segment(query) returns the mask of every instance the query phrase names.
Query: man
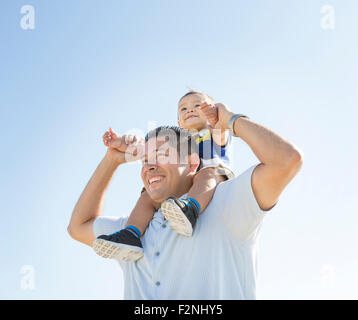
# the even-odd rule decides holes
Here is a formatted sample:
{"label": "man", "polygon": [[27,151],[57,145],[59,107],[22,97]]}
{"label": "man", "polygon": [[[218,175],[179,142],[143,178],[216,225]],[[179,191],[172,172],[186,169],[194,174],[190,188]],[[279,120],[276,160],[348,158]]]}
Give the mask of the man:
{"label": "man", "polygon": [[[123,269],[125,285],[124,299],[256,299],[256,250],[258,233],[265,215],[277,202],[283,190],[299,171],[303,162],[303,155],[294,145],[270,130],[241,115],[233,114],[224,104],[218,104],[218,119],[217,128],[230,130],[234,136],[239,137],[247,143],[261,163],[253,166],[237,177],[219,184],[209,205],[196,224],[196,230],[193,237],[189,238],[179,235],[169,228],[160,210],[156,212],[142,239],[145,256],[135,262],[118,261]],[[162,139],[160,128],[149,133],[146,139],[146,149],[141,174],[144,185],[149,195],[154,201],[159,203],[171,196],[183,198],[190,188],[199,163],[198,153],[189,151],[184,163],[180,160],[179,148],[182,143],[181,135],[190,143],[190,136],[179,128],[174,130],[180,143],[169,141],[166,147],[169,152],[163,152],[163,145],[168,142]],[[109,234],[121,229],[125,224],[126,218],[101,217],[102,205],[105,194],[114,173],[118,167],[126,162],[126,154],[113,149],[109,149],[87,185],[74,209],[68,229],[69,234],[75,239],[91,246],[96,237],[102,234]],[[160,176],[160,181],[149,187],[149,181],[152,176]],[[174,154],[176,161],[166,159]]]}

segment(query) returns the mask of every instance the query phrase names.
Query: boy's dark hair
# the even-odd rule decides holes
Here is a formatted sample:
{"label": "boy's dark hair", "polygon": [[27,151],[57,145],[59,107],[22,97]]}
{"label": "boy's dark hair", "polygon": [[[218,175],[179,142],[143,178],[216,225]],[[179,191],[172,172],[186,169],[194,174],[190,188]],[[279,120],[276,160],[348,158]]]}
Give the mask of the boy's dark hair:
{"label": "boy's dark hair", "polygon": [[154,129],[147,133],[145,137],[145,143],[151,138],[166,137],[166,139],[171,146],[176,148],[177,152],[180,157],[180,162],[184,161],[185,156],[195,153],[199,154],[199,148],[196,142],[194,137],[188,130],[181,128],[177,126],[161,126]]}

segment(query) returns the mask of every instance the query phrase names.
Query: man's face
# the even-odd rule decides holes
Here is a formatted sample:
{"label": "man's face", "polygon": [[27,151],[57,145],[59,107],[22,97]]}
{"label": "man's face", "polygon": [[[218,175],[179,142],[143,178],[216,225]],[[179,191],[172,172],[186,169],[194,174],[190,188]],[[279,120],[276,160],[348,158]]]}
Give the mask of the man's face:
{"label": "man's face", "polygon": [[[157,202],[161,202],[165,200],[170,196],[180,197],[188,191],[192,183],[192,180],[196,170],[196,164],[185,163],[181,164],[179,162],[179,156],[176,148],[171,146],[162,136],[157,138],[150,138],[145,145],[145,154],[142,160],[142,164],[141,177],[145,187],[150,197]],[[195,155],[199,161],[199,157],[195,154]]]}
{"label": "man's face", "polygon": [[178,125],[182,128],[189,130],[195,130],[199,131],[205,128],[207,124],[207,121],[199,116],[197,109],[203,102],[208,102],[206,96],[202,94],[191,94],[179,100],[178,111]]}

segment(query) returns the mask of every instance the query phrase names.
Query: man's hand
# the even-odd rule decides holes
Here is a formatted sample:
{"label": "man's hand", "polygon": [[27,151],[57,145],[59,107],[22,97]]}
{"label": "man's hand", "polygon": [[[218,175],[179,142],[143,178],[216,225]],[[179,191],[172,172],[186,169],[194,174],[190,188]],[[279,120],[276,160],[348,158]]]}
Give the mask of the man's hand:
{"label": "man's hand", "polygon": [[115,133],[111,127],[102,137],[104,145],[108,147],[107,154],[109,156],[114,160],[119,163],[129,162],[138,160],[142,155],[144,151],[144,140],[138,138],[134,135],[129,135],[119,136],[116,132]]}
{"label": "man's hand", "polygon": [[221,103],[218,103],[215,105],[218,110],[218,121],[215,127],[216,129],[227,130],[229,129],[229,123],[231,118],[234,114],[225,104]]}

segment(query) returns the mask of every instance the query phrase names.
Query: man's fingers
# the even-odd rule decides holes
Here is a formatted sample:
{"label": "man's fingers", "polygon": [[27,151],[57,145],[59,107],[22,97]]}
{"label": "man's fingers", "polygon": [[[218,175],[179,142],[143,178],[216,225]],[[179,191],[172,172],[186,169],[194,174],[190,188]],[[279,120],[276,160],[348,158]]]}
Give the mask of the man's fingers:
{"label": "man's fingers", "polygon": [[112,137],[108,131],[103,135],[103,139],[108,139],[106,140],[112,139]]}

